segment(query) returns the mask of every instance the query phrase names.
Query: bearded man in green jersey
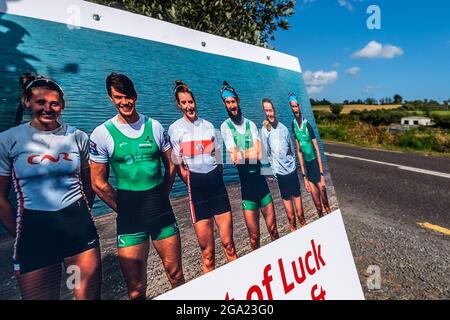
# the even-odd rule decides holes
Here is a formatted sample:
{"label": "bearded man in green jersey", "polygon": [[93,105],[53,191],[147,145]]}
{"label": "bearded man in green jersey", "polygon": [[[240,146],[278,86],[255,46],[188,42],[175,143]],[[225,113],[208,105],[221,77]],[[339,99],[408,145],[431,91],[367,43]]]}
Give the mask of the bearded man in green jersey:
{"label": "bearded man in green jersey", "polygon": [[271,195],[265,178],[261,173],[261,144],[258,134],[258,130],[255,124],[251,121],[243,117],[240,105],[240,100],[235,90],[225,81],[221,91],[222,100],[230,117],[221,124],[221,132],[228,152],[230,153],[232,160],[238,171],[241,187],[241,193],[244,216],[249,234],[250,244],[251,249],[254,250],[260,247],[260,235],[259,220],[261,211],[263,216],[272,241],[279,238],[276,222],[275,211]]}

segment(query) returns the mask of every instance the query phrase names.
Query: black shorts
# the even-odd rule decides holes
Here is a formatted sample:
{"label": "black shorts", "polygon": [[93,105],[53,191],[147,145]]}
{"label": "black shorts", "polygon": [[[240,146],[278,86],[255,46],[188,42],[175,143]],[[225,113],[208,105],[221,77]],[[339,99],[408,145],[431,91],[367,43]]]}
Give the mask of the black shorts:
{"label": "black shorts", "polygon": [[281,195],[281,198],[285,200],[290,200],[292,196],[293,197],[301,197],[300,186],[297,171],[298,170],[294,170],[292,173],[285,175],[280,175],[278,174],[276,175]]}
{"label": "black shorts", "polygon": [[195,223],[226,212],[231,211],[231,207],[226,187],[225,187],[222,174],[217,167],[209,173],[199,173],[189,172],[188,187],[190,191],[191,209],[191,216],[193,223]]}
{"label": "black shorts", "polygon": [[81,253],[90,249],[99,247],[99,238],[91,215],[84,200],[79,200],[63,209],[55,212],[24,209],[22,221],[20,222],[14,252],[14,267],[16,272],[23,274],[53,265],[62,263],[64,259]]}
{"label": "black shorts", "polygon": [[311,161],[304,161],[306,173],[306,176],[309,181],[315,184],[317,184],[320,182],[321,178],[319,165],[317,159],[315,159]]}
{"label": "black shorts", "polygon": [[142,191],[117,190],[117,235],[128,235],[143,232],[158,233],[163,229],[175,223],[176,219],[174,215],[165,184],[161,184],[151,189]]}
{"label": "black shorts", "polygon": [[240,179],[241,189],[241,196],[245,208],[245,203],[247,202],[255,204],[259,207],[262,201],[270,196],[270,191],[267,183],[265,177],[261,173],[261,164],[246,164],[244,165],[239,165],[237,168]]}

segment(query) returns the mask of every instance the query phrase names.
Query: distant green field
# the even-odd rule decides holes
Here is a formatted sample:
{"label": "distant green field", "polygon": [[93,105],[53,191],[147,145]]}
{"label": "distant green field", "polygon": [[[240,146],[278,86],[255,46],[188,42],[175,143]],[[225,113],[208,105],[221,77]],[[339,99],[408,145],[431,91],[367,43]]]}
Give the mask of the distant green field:
{"label": "distant green field", "polygon": [[432,115],[446,116],[450,116],[450,110],[441,110],[439,111],[432,111],[431,114]]}
{"label": "distant green field", "polygon": [[341,142],[364,146],[407,151],[417,151],[429,153],[438,153],[442,155],[450,156],[450,130],[444,129],[427,127],[415,128],[396,133],[392,133],[387,126],[373,126],[370,124],[358,121],[348,122],[342,121],[326,121],[318,122],[318,129],[320,133],[321,139]]}
{"label": "distant green field", "polygon": [[[353,110],[363,111],[364,110],[371,110],[392,109],[396,109],[402,106],[400,105],[344,105],[344,107],[342,113],[344,114],[348,114]],[[330,106],[328,105],[320,105],[318,106],[313,106],[313,111],[331,112],[330,110]]]}
{"label": "distant green field", "polygon": [[415,116],[426,116],[426,112],[424,111],[407,111],[407,113],[412,114]]}

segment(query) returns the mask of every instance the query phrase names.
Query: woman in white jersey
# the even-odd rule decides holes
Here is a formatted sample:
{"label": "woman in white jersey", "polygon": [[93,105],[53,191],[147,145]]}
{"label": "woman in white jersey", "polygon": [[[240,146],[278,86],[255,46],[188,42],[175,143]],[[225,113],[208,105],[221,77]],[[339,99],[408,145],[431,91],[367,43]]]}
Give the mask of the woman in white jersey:
{"label": "woman in white jersey", "polygon": [[[90,183],[89,154],[89,140],[87,134],[69,125],[60,122],[60,115],[65,106],[64,93],[58,84],[51,80],[41,77],[30,77],[23,85],[24,89],[22,99],[31,111],[33,117],[31,121],[12,128],[0,134],[0,220],[8,232],[16,238],[14,246],[14,267],[23,299],[59,299],[62,262],[75,279],[72,288],[76,299],[99,299],[101,286],[101,264],[98,235],[90,213],[94,196]],[[18,202],[16,211],[8,198],[12,180],[16,190]]]}
{"label": "woman in white jersey", "polygon": [[266,118],[263,123],[262,134],[262,143],[267,154],[273,173],[277,178],[281,196],[283,203],[289,222],[291,231],[297,230],[296,221],[296,212],[298,217],[300,225],[303,227],[306,223],[303,210],[300,187],[295,159],[295,153],[289,131],[282,123],[278,121],[275,107],[270,99],[264,98],[262,101],[262,105]]}
{"label": "woman in white jersey", "polygon": [[184,116],[171,125],[168,131],[173,150],[174,160],[178,168],[179,175],[188,186],[191,216],[202,254],[202,269],[204,274],[215,269],[215,255],[214,222],[217,226],[227,260],[231,261],[237,259],[233,238],[233,230],[231,208],[226,188],[223,181],[220,157],[220,143],[217,138],[214,127],[211,123],[199,117],[194,96],[190,89],[181,81],[176,81],[174,93],[178,107]]}

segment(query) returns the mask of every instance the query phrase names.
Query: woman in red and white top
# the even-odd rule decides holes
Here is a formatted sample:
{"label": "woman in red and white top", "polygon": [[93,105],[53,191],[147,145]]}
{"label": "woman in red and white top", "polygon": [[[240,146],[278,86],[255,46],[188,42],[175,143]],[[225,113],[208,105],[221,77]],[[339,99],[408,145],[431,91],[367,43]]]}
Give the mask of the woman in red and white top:
{"label": "woman in red and white top", "polygon": [[213,125],[198,116],[196,102],[193,94],[183,81],[176,81],[174,93],[178,107],[184,116],[171,125],[168,132],[173,149],[174,161],[177,166],[179,175],[188,186],[191,216],[202,253],[202,269],[204,274],[215,269],[214,220],[217,226],[227,260],[231,261],[237,259],[233,238],[233,230],[231,208],[227,192],[223,180],[220,156],[220,145]]}

